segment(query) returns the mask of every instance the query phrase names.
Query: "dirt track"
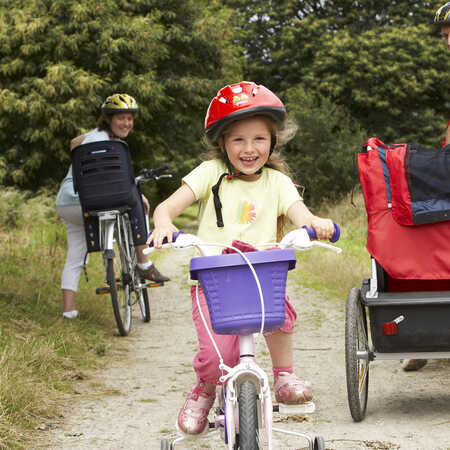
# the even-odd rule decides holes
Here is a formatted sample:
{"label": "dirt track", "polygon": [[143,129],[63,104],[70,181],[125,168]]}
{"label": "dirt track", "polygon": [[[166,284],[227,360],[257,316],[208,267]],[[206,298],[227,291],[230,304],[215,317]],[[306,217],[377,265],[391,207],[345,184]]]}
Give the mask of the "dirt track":
{"label": "dirt track", "polygon": [[[174,438],[177,412],[183,402],[182,393],[190,389],[194,381],[192,359],[196,349],[196,337],[190,317],[190,298],[188,293],[186,252],[170,251],[158,265],[164,273],[170,274],[172,281],[164,287],[152,290],[152,322],[144,325],[136,314],[132,335],[120,340],[124,351],[119,351],[114,363],[90,379],[80,381],[76,389],[78,393],[67,405],[61,423],[53,424],[48,436],[51,442],[47,449],[159,449],[161,438]],[[322,298],[317,292],[294,286],[292,280],[287,283],[291,298],[299,314],[295,339],[295,359],[298,374],[312,381],[317,411],[304,421],[292,418],[276,424],[277,427],[324,436],[327,449],[407,449],[450,450],[450,362],[433,360],[421,371],[414,373],[403,372],[398,361],[382,361],[371,363],[368,408],[366,419],[360,423],[352,422],[347,403],[344,356],[344,299]],[[205,438],[180,443],[176,449],[224,449],[217,433],[211,433]],[[276,434],[275,449],[302,449],[306,447],[306,440]],[[258,360],[270,372],[270,365],[264,341],[260,340]]]}

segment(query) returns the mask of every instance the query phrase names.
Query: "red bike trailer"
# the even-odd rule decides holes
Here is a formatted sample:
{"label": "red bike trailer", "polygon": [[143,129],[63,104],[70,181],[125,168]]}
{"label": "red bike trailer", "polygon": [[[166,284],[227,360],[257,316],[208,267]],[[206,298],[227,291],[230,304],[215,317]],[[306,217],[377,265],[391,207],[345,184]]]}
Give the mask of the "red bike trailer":
{"label": "red bike trailer", "polygon": [[366,142],[358,156],[358,167],[368,220],[368,233],[366,247],[371,257],[372,274],[370,279],[363,280],[362,288],[352,288],[347,298],[345,334],[347,389],[350,412],[356,422],[365,418],[368,397],[369,365],[371,361],[385,359],[429,359],[450,358],[450,221],[450,185],[447,181],[450,170],[450,151],[427,150],[411,144],[386,145],[378,139],[372,138]]}

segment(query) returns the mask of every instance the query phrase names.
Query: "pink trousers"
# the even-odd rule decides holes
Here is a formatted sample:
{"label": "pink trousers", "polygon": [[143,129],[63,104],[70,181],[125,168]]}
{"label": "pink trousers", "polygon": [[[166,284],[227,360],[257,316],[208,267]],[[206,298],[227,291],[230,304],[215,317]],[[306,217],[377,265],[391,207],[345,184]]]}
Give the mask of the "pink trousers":
{"label": "pink trousers", "polygon": [[[217,384],[221,373],[219,369],[219,358],[209,337],[199,312],[196,299],[196,286],[191,286],[192,310],[192,316],[196,328],[199,344],[199,350],[194,359],[193,365],[197,375],[198,379],[210,384]],[[212,330],[206,299],[200,284],[199,287],[199,298],[201,309],[210,329],[225,364],[229,366],[233,366],[237,364],[239,360],[239,353],[238,336],[234,335],[221,335],[215,334]],[[294,324],[297,317],[297,313],[286,295],[286,319],[283,327],[273,332],[281,332],[292,333],[294,328]]]}

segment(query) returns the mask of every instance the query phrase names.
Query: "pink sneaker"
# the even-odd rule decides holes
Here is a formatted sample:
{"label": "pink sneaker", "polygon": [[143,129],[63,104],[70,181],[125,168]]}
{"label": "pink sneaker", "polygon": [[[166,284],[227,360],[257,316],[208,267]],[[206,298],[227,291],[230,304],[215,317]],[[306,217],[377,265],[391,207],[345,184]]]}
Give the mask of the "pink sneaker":
{"label": "pink sneaker", "polygon": [[215,392],[211,394],[204,392],[205,383],[199,381],[193,389],[191,393],[185,394],[187,398],[185,403],[178,415],[178,420],[177,424],[180,430],[185,433],[195,435],[203,433],[208,428],[208,414],[215,401]]}
{"label": "pink sneaker", "polygon": [[313,397],[312,393],[310,389],[311,386],[309,382],[300,380],[294,373],[280,372],[275,382],[274,387],[276,401],[279,403],[288,404],[302,404],[311,401]]}

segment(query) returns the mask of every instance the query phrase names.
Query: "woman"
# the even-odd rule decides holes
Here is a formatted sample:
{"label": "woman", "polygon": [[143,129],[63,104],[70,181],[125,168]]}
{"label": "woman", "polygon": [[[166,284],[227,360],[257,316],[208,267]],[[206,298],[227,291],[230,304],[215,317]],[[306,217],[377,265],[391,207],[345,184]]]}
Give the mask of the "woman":
{"label": "woman", "polygon": [[[65,264],[62,274],[61,287],[63,294],[63,317],[71,319],[79,316],[76,307],[76,296],[80,275],[85,263],[87,251],[85,232],[85,225],[98,230],[95,222],[99,220],[95,217],[90,217],[84,222],[78,194],[74,192],[72,173],[72,166],[68,172],[62,183],[56,199],[56,205],[58,213],[66,226],[68,247]],[[106,99],[101,108],[101,114],[97,123],[97,128],[83,135],[78,136],[71,141],[71,150],[78,145],[85,144],[91,142],[118,139],[125,140],[133,128],[135,116],[138,110],[138,105],[134,98],[126,94],[113,94]],[[151,209],[145,196],[141,194],[141,198],[137,199],[135,207],[130,210],[130,219],[134,228],[133,239],[134,243],[137,248],[138,270],[144,278],[157,282],[162,282],[170,280],[160,273],[153,264],[142,252],[147,234],[145,216]]]}

